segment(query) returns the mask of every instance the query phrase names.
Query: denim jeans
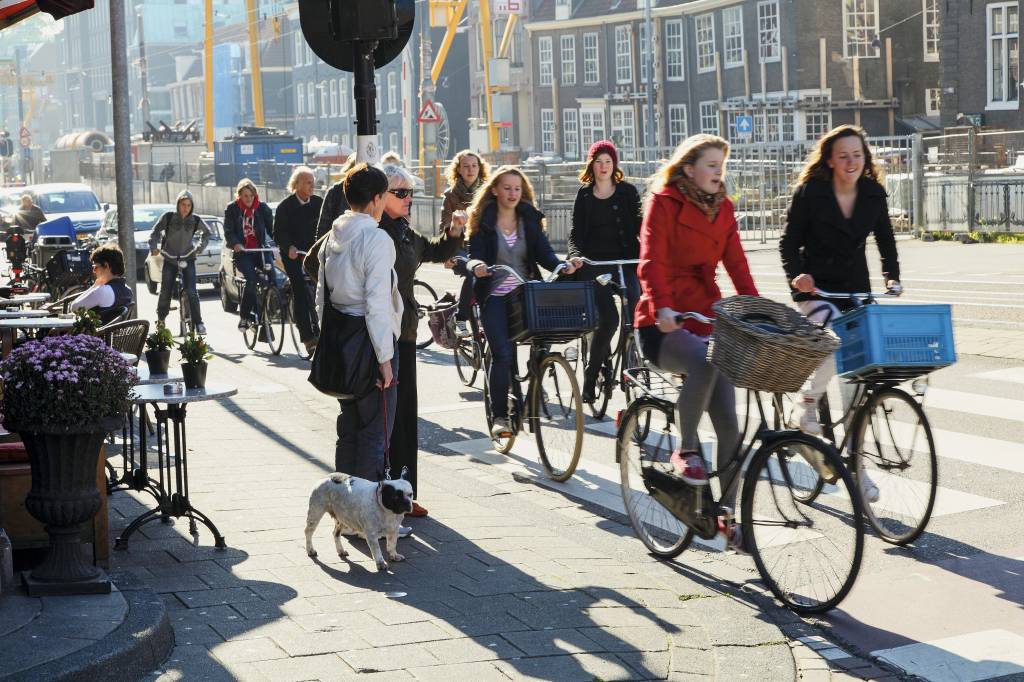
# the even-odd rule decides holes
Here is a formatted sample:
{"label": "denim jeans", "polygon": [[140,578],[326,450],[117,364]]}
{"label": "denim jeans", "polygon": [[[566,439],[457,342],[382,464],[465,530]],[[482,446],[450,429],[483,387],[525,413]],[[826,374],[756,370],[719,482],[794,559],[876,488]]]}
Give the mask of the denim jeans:
{"label": "denim jeans", "polygon": [[[250,253],[242,252],[233,254],[233,261],[237,270],[243,275],[245,282],[241,292],[240,311],[240,316],[244,319],[256,312],[256,286],[257,274],[269,257],[269,253],[261,252]],[[275,273],[272,269],[269,273],[272,282],[276,282]]]}
{"label": "denim jeans", "polygon": [[[170,301],[179,268],[178,263],[165,257],[162,265],[160,289],[157,308],[157,317],[162,320],[168,315],[170,308]],[[184,285],[188,296],[192,322],[198,325],[202,323],[200,304],[197,288],[195,259],[189,259],[183,271]]]}
{"label": "denim jeans", "polygon": [[492,415],[496,418],[508,418],[508,394],[510,386],[510,374],[516,346],[509,340],[507,306],[505,296],[492,296],[486,300],[481,313],[483,326],[490,349],[492,362],[487,376]]}

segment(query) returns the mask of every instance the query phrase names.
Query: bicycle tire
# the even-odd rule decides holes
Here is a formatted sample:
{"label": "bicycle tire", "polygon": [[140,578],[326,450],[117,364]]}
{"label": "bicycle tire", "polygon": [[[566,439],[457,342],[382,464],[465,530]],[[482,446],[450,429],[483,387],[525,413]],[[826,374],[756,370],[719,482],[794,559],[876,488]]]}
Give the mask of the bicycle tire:
{"label": "bicycle tire", "polygon": [[279,290],[275,287],[271,287],[264,293],[261,321],[264,330],[265,340],[272,355],[279,355],[283,347],[285,332],[288,316],[284,310]]}
{"label": "bicycle tire", "polygon": [[496,451],[502,454],[508,454],[511,450],[515,442],[518,430],[515,424],[510,419],[510,425],[511,435],[503,438],[495,438],[490,434],[493,426],[493,414],[490,405],[490,398],[489,383],[487,377],[491,360],[489,352],[485,351],[484,360],[484,373],[483,398],[487,428],[487,433],[492,442]]}
{"label": "bicycle tire", "polygon": [[[832,445],[804,434],[786,433],[770,439],[757,451],[748,466],[742,490],[742,535],[745,548],[752,556],[759,573],[772,594],[788,608],[799,614],[823,613],[837,606],[850,591],[858,575],[863,554],[864,532],[862,501],[853,477],[842,464]],[[786,456],[782,452],[796,445],[818,449],[826,461],[841,473],[831,489],[812,504],[800,503],[793,495]],[[841,568],[822,568],[823,561],[836,554]],[[820,511],[820,520],[812,521],[808,515]],[[804,556],[795,558],[787,550],[803,552]],[[811,571],[820,567],[822,575],[812,576]],[[767,518],[782,515],[781,519]],[[785,513],[779,505],[787,507]]]}
{"label": "bicycle tire", "polygon": [[195,328],[191,318],[191,314],[189,301],[187,293],[183,287],[179,287],[178,295],[179,319],[179,331],[182,338],[186,337],[189,332],[193,332]]}
{"label": "bicycle tire", "polygon": [[[577,466],[581,455],[585,424],[582,401],[576,376],[567,360],[560,353],[548,353],[538,363],[532,379],[529,392],[532,397],[530,416],[534,421],[534,431],[541,462],[549,478],[558,482],[563,482],[571,477]],[[565,374],[559,379],[559,368]],[[558,396],[554,402],[552,396]],[[567,388],[568,395],[563,394]]]}
{"label": "bicycle tire", "polygon": [[479,370],[480,365],[479,358],[479,343],[473,339],[460,339],[459,343],[453,351],[455,365],[461,381],[465,386],[469,387],[473,386]]}
{"label": "bicycle tire", "polygon": [[250,321],[242,331],[243,339],[246,346],[249,350],[254,350],[259,336],[259,326]]}
{"label": "bicycle tire", "polygon": [[[619,369],[619,374],[617,378],[620,383],[628,405],[632,403],[639,393],[625,377],[625,371],[644,367],[645,363],[634,341],[631,333],[625,342],[622,356],[623,362]],[[640,441],[646,439],[650,425],[650,420],[637,422],[637,430],[634,436]],[[646,386],[650,385],[649,374],[645,371],[636,373],[637,378]]]}
{"label": "bicycle tire", "polygon": [[417,331],[416,345],[417,349],[426,349],[433,341],[433,337],[427,324],[427,316],[428,308],[436,302],[438,298],[435,290],[428,284],[420,280],[414,280],[413,291],[416,302],[418,324]]}
{"label": "bicycle tire", "polygon": [[[796,429],[795,405],[790,397],[790,394],[782,393],[775,393],[772,398],[773,412],[773,430],[779,431]],[[824,489],[825,481],[812,466],[808,465],[800,470],[800,479],[799,491],[795,492],[794,496],[798,501],[808,504],[812,503]],[[808,453],[798,446],[789,453],[789,461],[796,462],[795,458],[799,457],[808,462]],[[828,399],[823,395],[822,400]]]}
{"label": "bicycle tire", "polygon": [[[864,491],[862,478],[869,468],[876,471],[882,483],[880,499],[873,503],[864,498],[864,512],[868,521],[882,539],[888,543],[902,546],[914,541],[925,529],[931,517],[937,491],[938,467],[935,445],[929,422],[921,405],[911,396],[901,389],[891,387],[875,391],[863,408],[855,430],[850,448],[853,454],[854,476],[857,480],[859,490]],[[886,434],[893,437],[914,427],[909,421],[916,417],[923,438],[920,442],[921,449],[914,448],[918,443],[916,429],[909,449],[906,453],[893,443],[896,460],[889,456],[889,443],[884,442]],[[914,469],[914,478],[903,479],[892,470],[907,471],[911,466],[909,460],[916,458],[925,468]],[[898,504],[894,500],[904,499],[912,496],[917,502],[913,506]],[[880,407],[884,415],[884,423],[875,423]],[[896,518],[898,507],[906,510],[906,514]],[[867,438],[869,426],[872,438]]]}
{"label": "bicycle tire", "polygon": [[298,327],[295,321],[294,301],[291,297],[285,306],[285,310],[288,317],[287,325],[293,346],[298,357],[303,360],[309,360],[311,355],[307,350],[305,345],[301,340]]}
{"label": "bicycle tire", "polygon": [[[650,465],[663,464],[668,468],[668,458],[676,447],[671,432],[674,427],[674,415],[650,399],[641,398],[629,405],[622,418],[616,439],[616,456],[620,470],[620,484],[624,507],[636,535],[652,554],[663,559],[673,559],[688,548],[695,533],[649,494],[644,484],[641,470],[644,465],[644,456],[649,454]],[[665,426],[652,446],[648,438],[637,442],[635,435],[639,422],[656,423],[664,419]]]}

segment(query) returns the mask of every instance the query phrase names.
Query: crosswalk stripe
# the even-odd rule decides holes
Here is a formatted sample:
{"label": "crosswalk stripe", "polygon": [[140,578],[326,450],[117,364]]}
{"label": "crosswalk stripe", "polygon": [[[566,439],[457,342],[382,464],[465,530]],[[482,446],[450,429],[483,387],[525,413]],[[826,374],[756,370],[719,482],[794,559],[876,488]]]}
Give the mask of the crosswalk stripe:
{"label": "crosswalk stripe", "polygon": [[1024,636],[1011,632],[999,629],[970,633],[928,642],[922,642],[871,652],[876,656],[897,666],[910,673],[935,682],[971,682],[1024,673]]}
{"label": "crosswalk stripe", "polygon": [[1024,367],[1015,367],[978,373],[971,375],[972,377],[998,381],[1018,383],[1024,383]]}
{"label": "crosswalk stripe", "polygon": [[[1019,420],[1024,421],[1024,401],[938,388],[929,388],[926,393],[924,405],[925,409],[932,408],[941,409],[982,416],[988,416],[1011,420]],[[1020,368],[1020,381],[1024,382],[1024,368]]]}

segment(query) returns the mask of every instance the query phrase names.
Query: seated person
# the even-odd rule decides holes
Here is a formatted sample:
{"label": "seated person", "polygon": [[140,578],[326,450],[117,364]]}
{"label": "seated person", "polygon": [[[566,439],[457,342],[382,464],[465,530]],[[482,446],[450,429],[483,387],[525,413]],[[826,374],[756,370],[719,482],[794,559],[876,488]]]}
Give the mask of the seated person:
{"label": "seated person", "polygon": [[133,304],[133,295],[124,278],[125,270],[123,253],[117,245],[108,243],[97,248],[90,255],[95,281],[93,285],[70,303],[70,311],[88,309],[98,313],[101,323],[105,324],[117,316],[124,309],[130,308]]}

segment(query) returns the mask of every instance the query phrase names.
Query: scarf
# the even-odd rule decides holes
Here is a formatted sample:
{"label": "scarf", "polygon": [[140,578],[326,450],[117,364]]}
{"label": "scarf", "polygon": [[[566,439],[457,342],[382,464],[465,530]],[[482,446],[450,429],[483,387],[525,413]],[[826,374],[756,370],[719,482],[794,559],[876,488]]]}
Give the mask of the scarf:
{"label": "scarf", "polygon": [[466,187],[463,179],[459,176],[455,186],[453,186],[451,191],[458,201],[463,210],[469,207],[472,203],[476,192],[483,183],[482,179],[478,176],[472,186]]}
{"label": "scarf", "polygon": [[240,209],[242,214],[242,224],[245,248],[259,248],[254,227],[254,218],[255,212],[259,205],[258,197],[254,197],[251,206],[247,208],[242,202],[240,198],[236,199],[236,203]]}
{"label": "scarf", "polygon": [[722,203],[726,197],[724,185],[716,193],[707,193],[702,190],[689,178],[683,176],[677,182],[677,187],[686,199],[692,203],[705,214],[710,222],[714,222],[719,212]]}

